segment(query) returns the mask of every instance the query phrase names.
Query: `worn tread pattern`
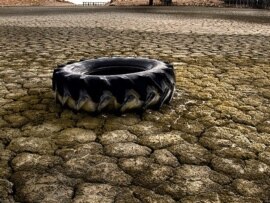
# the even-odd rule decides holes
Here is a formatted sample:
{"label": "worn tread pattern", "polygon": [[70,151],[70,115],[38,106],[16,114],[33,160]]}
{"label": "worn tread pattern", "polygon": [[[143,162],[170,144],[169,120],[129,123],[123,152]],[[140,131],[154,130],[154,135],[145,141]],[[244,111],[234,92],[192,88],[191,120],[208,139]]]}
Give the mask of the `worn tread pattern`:
{"label": "worn tread pattern", "polygon": [[[76,110],[84,110],[90,112],[98,112],[106,110],[110,110],[124,112],[133,109],[160,108],[165,103],[169,103],[173,95],[175,86],[175,76],[173,66],[167,63],[152,59],[126,57],[128,58],[116,57],[111,58],[107,57],[87,60],[82,60],[79,62],[71,62],[64,65],[60,65],[54,70],[52,79],[54,93],[55,91],[56,99],[61,104]],[[132,70],[126,73],[99,74],[92,74],[96,71],[102,70],[102,68],[108,68],[104,71],[119,71],[119,69]],[[138,68],[134,72],[132,71],[134,68]]]}

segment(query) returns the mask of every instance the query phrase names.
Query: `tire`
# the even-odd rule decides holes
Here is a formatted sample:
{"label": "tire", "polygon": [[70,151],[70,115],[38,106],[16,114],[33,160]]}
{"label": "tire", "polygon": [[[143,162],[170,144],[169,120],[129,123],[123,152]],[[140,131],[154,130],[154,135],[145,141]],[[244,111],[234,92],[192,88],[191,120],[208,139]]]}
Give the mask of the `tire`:
{"label": "tire", "polygon": [[89,112],[112,111],[118,111],[123,112],[134,109],[143,110],[147,108],[152,108],[159,109],[163,104],[171,102],[175,87],[175,75],[172,65],[157,60],[142,58],[123,58],[119,57],[107,58],[103,58],[80,61],[59,66],[53,71],[53,90],[55,91],[56,99],[61,104],[76,110],[84,110]]}

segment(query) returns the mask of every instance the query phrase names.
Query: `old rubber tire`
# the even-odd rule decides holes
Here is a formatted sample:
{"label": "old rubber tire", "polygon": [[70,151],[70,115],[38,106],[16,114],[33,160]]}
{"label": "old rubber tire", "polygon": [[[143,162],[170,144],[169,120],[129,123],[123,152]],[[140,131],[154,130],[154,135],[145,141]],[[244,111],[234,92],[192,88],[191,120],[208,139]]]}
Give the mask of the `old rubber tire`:
{"label": "old rubber tire", "polygon": [[80,61],[60,66],[54,70],[53,77],[53,89],[56,94],[56,98],[61,104],[76,110],[80,110],[81,109],[90,112],[98,112],[104,110],[113,110],[122,112],[133,109],[159,108],[165,103],[169,103],[173,95],[175,84],[175,77],[173,67],[172,65],[156,60],[143,58],[129,58],[114,57],[112,58],[103,58]]}

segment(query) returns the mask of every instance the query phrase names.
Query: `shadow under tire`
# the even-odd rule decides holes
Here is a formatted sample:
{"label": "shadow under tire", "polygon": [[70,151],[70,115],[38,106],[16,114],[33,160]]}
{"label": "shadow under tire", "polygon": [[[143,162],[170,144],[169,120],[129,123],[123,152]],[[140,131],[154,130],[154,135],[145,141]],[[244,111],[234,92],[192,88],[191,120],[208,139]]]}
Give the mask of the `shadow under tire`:
{"label": "shadow under tire", "polygon": [[134,109],[143,110],[147,108],[153,108],[158,109],[165,103],[169,103],[173,96],[175,85],[175,76],[173,66],[167,63],[152,59],[140,58],[104,57],[104,58],[85,60],[80,61],[58,66],[54,71],[52,80],[57,102],[76,110],[82,110],[90,112],[113,111],[123,112]]}

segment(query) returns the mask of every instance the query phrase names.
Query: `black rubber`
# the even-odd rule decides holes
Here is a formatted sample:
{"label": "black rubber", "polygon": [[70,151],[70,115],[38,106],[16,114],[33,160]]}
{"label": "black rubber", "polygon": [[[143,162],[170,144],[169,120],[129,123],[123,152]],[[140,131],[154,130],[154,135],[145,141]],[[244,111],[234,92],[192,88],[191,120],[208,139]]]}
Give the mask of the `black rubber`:
{"label": "black rubber", "polygon": [[110,110],[122,112],[133,109],[159,108],[165,103],[169,103],[173,95],[175,84],[175,76],[173,66],[167,63],[152,59],[126,57],[128,58],[115,57],[111,58],[103,58],[79,61],[59,66],[54,70],[53,77],[53,89],[56,94],[56,98],[63,106],[67,106],[76,110],[84,110],[90,112],[97,112],[105,110]]}

